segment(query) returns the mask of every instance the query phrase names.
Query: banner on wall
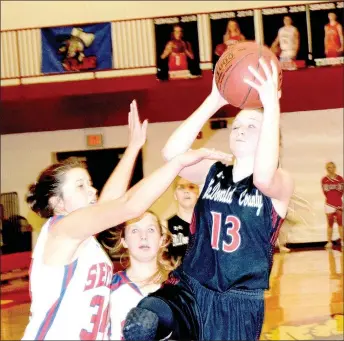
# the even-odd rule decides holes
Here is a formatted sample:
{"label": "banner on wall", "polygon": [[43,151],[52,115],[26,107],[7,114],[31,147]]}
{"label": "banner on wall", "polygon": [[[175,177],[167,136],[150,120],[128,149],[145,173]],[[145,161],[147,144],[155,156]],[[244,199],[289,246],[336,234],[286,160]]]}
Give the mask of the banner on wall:
{"label": "banner on wall", "polygon": [[288,6],[262,9],[263,27],[264,41],[265,45],[269,46],[279,59],[284,70],[296,70],[300,68],[306,67],[306,61],[308,61],[308,39],[307,22],[306,5],[298,5],[296,6]]}
{"label": "banner on wall", "polygon": [[218,60],[228,46],[241,41],[251,40],[255,40],[254,14],[254,10],[244,10],[240,11],[236,11],[216,13],[210,13],[211,32],[213,67],[214,68]]}
{"label": "banner on wall", "polygon": [[343,47],[344,47],[343,35],[344,15],[344,2],[334,2],[314,4],[309,4],[311,26],[312,42],[311,40],[312,54],[316,66],[323,66],[340,64],[344,63]]}
{"label": "banner on wall", "polygon": [[111,23],[101,23],[103,24],[81,25],[73,27],[65,27],[45,28],[41,29],[42,53],[42,73],[46,74],[51,73],[59,73],[75,71],[79,72],[83,71],[112,69],[112,50],[111,27]]}
{"label": "banner on wall", "polygon": [[190,79],[202,76],[201,75],[198,36],[197,15],[186,15],[184,16],[179,16],[154,19],[156,43],[157,77],[158,80],[181,79]]}

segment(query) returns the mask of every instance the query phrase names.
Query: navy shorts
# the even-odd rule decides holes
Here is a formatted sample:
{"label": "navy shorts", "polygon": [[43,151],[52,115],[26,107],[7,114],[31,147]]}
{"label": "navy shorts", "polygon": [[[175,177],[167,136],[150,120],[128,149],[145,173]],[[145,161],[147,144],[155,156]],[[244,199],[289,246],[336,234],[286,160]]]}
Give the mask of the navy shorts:
{"label": "navy shorts", "polygon": [[[143,299],[138,306],[150,310],[150,305],[155,302],[151,298],[159,298],[159,303],[163,302],[168,305],[172,312],[174,329],[170,338],[173,340],[222,340],[259,340],[264,318],[264,290],[245,290],[231,289],[225,292],[216,292],[206,288],[193,278],[184,273],[179,269],[170,274],[170,278],[165,282],[162,288],[148,296],[149,300]],[[152,310],[157,314],[160,321],[159,311],[163,311],[152,307]]]}

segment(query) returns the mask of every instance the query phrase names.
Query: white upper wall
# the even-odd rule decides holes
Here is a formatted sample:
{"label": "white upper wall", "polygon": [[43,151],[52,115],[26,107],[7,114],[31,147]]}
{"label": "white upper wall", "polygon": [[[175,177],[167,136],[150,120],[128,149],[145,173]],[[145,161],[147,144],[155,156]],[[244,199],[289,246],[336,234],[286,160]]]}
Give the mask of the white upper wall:
{"label": "white upper wall", "polygon": [[[65,130],[46,132],[1,135],[1,193],[17,192],[19,197],[19,204],[20,214],[26,217],[35,228],[36,217],[29,209],[25,201],[25,196],[29,184],[35,181],[40,172],[46,167],[53,163],[55,159],[56,152],[87,150],[86,141],[86,135],[94,133],[102,133],[104,137],[104,148],[119,148],[126,147],[128,143],[128,126],[107,127],[86,129]],[[148,125],[147,142],[143,150],[143,172],[145,177],[164,164],[161,154],[161,151],[168,138],[182,122],[169,122],[167,123],[152,123]],[[204,145],[209,148],[215,148],[221,150],[228,151],[228,129],[212,131],[207,123],[203,129],[203,139],[195,141],[194,148],[199,148]],[[171,189],[152,206],[152,209],[164,219],[175,212],[175,205]]]}
{"label": "white upper wall", "polygon": [[[324,198],[320,185],[320,180],[325,174],[325,163],[329,161],[335,161],[339,174],[343,168],[343,107],[338,109],[285,113],[281,116],[281,123],[283,139],[282,160],[282,166],[291,173],[296,185],[296,193],[310,203],[310,211],[296,208],[300,215],[295,217],[300,221],[300,216],[307,221],[308,227],[301,222],[295,226],[290,226],[289,241],[293,242],[318,241],[326,240],[326,221],[324,211]],[[52,163],[55,152],[87,150],[85,135],[92,133],[102,133],[104,137],[104,148],[126,147],[128,142],[128,126],[122,126],[98,128],[3,135],[1,137],[1,193],[18,192],[19,198],[20,214],[26,217],[36,229],[40,226],[36,215],[29,210],[25,200],[25,195],[29,184],[35,181],[40,171]],[[146,177],[159,167],[163,165],[161,151],[168,138],[182,122],[169,122],[167,123],[151,123],[148,127],[147,142],[143,151],[143,172]],[[203,128],[203,140],[195,140],[194,149],[203,146],[229,152],[229,143],[228,129],[212,131],[207,123]],[[166,193],[159,198],[151,208],[162,218],[166,218],[174,213],[176,208],[171,187]]]}
{"label": "white upper wall", "polygon": [[43,27],[109,21],[127,19],[144,18],[175,15],[182,14],[215,12],[222,11],[281,6],[319,2],[319,1],[219,1],[112,1],[1,1],[1,30],[38,27]]}

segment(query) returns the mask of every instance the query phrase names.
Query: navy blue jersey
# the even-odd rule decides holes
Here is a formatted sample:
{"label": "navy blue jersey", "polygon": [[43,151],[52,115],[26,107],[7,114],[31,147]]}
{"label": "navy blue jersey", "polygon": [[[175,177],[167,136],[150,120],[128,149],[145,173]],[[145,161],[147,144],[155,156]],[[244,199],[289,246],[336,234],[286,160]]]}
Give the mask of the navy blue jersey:
{"label": "navy blue jersey", "polygon": [[223,292],[231,288],[242,289],[267,289],[269,285],[269,276],[271,271],[273,250],[283,220],[276,212],[269,197],[262,194],[253,184],[253,174],[237,182],[233,182],[232,166],[226,166],[218,162],[211,167],[201,194],[195,207],[193,219],[190,228],[190,236],[189,247],[181,268],[189,275],[196,279],[204,286],[213,290]]}

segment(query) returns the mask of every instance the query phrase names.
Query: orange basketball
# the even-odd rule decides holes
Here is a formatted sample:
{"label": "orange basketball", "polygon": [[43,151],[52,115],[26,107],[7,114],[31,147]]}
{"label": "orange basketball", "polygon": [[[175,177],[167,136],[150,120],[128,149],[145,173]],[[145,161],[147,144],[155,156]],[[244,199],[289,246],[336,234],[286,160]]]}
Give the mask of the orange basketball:
{"label": "orange basketball", "polygon": [[218,61],[215,68],[215,81],[219,91],[224,98],[233,106],[243,109],[254,109],[262,107],[258,92],[253,88],[244,82],[244,78],[254,81],[254,77],[248,69],[249,64],[250,65],[255,68],[262,77],[265,78],[265,73],[259,63],[259,60],[262,56],[271,70],[270,62],[271,60],[275,62],[277,66],[279,74],[279,89],[281,88],[282,80],[282,71],[278,60],[274,53],[267,47],[252,41],[248,41],[231,45],[227,48]]}

